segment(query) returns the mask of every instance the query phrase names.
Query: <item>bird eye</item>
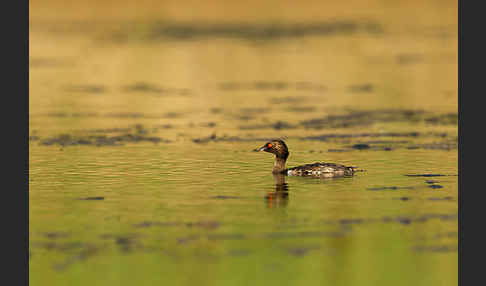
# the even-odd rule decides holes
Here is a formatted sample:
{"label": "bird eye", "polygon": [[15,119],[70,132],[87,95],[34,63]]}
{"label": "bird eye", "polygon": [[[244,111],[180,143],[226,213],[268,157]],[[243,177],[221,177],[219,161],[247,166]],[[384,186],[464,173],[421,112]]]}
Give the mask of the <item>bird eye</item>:
{"label": "bird eye", "polygon": [[271,142],[270,144],[269,142],[267,145],[268,148],[271,148],[272,146]]}

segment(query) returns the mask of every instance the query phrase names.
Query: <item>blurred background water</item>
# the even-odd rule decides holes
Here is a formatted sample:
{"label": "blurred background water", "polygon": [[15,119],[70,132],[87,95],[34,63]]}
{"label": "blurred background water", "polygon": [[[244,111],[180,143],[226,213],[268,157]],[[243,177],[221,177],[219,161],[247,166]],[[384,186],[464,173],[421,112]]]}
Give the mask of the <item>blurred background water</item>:
{"label": "blurred background water", "polygon": [[[139,1],[48,1],[30,1],[29,196],[29,269],[31,285],[250,285],[457,285],[457,154],[457,1]],[[366,170],[351,178],[321,179],[291,177],[275,178],[271,175],[272,156],[251,151],[275,136],[285,138],[290,150],[289,166],[324,161],[356,166]]]}

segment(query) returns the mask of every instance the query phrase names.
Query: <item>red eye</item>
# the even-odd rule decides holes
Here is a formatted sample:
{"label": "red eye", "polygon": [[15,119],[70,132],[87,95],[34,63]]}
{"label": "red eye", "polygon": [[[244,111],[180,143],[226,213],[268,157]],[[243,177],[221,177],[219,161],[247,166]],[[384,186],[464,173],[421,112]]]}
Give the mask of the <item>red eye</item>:
{"label": "red eye", "polygon": [[272,148],[272,144],[270,143],[268,143],[267,147],[270,148]]}

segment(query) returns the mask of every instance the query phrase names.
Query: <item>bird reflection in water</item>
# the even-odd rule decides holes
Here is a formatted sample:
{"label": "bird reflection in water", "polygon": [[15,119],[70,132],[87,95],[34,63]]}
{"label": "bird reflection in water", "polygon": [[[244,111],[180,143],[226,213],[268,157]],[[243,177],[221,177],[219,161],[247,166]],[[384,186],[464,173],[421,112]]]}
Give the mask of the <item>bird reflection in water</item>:
{"label": "bird reflection in water", "polygon": [[282,174],[273,174],[274,179],[275,183],[275,190],[276,191],[267,193],[264,198],[267,205],[267,207],[271,208],[282,207],[286,207],[288,203],[288,186],[286,182],[285,181],[286,176]]}

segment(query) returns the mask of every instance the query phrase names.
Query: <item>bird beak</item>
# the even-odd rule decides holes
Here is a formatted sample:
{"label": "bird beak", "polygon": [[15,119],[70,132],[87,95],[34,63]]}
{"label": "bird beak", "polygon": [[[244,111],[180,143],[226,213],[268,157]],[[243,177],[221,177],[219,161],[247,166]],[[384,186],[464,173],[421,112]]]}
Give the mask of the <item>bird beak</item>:
{"label": "bird beak", "polygon": [[263,146],[261,147],[253,150],[256,152],[258,152],[265,151],[266,147],[267,146]]}

